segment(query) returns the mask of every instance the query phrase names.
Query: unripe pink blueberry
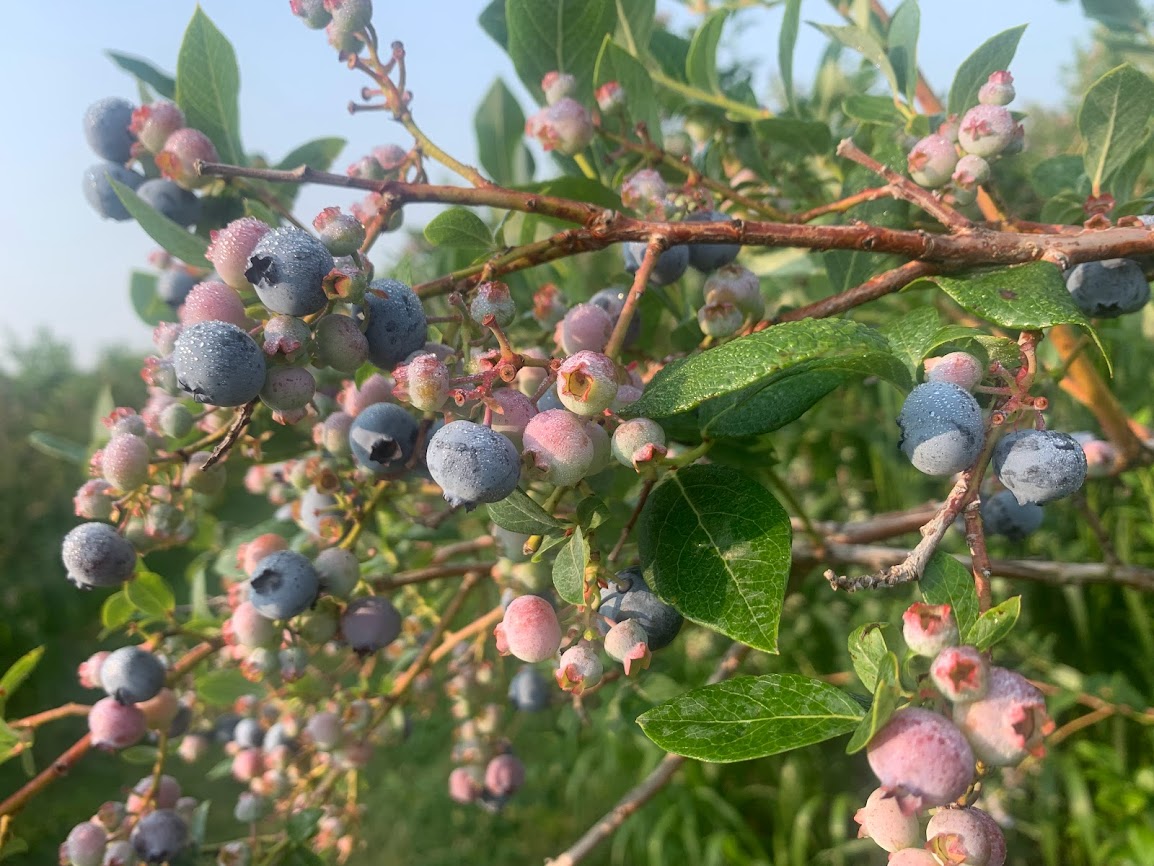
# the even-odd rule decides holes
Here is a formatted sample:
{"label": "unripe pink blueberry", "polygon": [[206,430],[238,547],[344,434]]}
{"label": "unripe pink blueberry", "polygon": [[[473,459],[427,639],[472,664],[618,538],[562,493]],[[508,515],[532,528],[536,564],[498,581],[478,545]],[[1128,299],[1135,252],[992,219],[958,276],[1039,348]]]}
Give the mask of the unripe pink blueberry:
{"label": "unripe pink blueberry", "polygon": [[854,820],[859,826],[858,838],[869,838],[888,853],[919,845],[921,838],[921,828],[916,815],[903,813],[896,798],[884,788],[878,788],[871,793],[864,807],[858,810],[854,816]]}
{"label": "unripe pink blueberry", "polygon": [[555,150],[566,156],[573,156],[585,149],[594,137],[594,127],[589,112],[583,105],[568,97],[563,97],[555,103],[544,107],[526,121],[526,134],[536,138],[546,151]]}
{"label": "unripe pink blueberry", "polygon": [[563,361],[558,370],[558,393],[561,401],[571,412],[586,417],[598,416],[613,403],[618,388],[617,369],[613,360],[602,354],[586,350],[578,352]]}
{"label": "unripe pink blueberry", "polygon": [[552,605],[544,598],[532,594],[515,598],[506,609],[502,622],[496,626],[494,633],[497,640],[498,649],[503,655],[510,654],[524,662],[535,663],[554,658],[560,646],[562,635],[561,628]]}
{"label": "unripe pink blueberry", "polygon": [[917,655],[933,658],[943,649],[956,644],[959,638],[958,628],[950,605],[933,605],[922,602],[915,602],[903,614],[903,636],[909,649]]}
{"label": "unripe pink blueberry", "polygon": [[206,757],[211,749],[211,744],[207,737],[197,734],[190,734],[183,737],[178,748],[178,753],[183,760],[188,763],[194,763]]}
{"label": "unripe pink blueberry", "polygon": [[185,116],[179,107],[167,100],[160,100],[134,109],[128,129],[136,136],[137,140],[149,153],[158,154],[165,146],[170,136],[185,125]]}
{"label": "unripe pink blueberry", "polygon": [[434,412],[441,408],[448,398],[450,389],[448,367],[433,353],[423,353],[415,356],[409,362],[394,369],[394,377],[397,383],[394,389],[394,396],[410,403],[413,407],[422,411]]}
{"label": "unripe pink blueberry", "polygon": [[113,697],[106,697],[94,704],[88,715],[88,723],[93,745],[98,748],[108,751],[116,751],[137,743],[145,734],[147,726],[143,712],[134,704],[122,704]]}
{"label": "unripe pink blueberry", "polygon": [[931,678],[945,698],[953,702],[978,700],[986,695],[989,685],[989,664],[985,657],[973,646],[955,646],[942,649],[931,664],[930,671]]}
{"label": "unripe pink blueberry", "polygon": [[978,95],[979,102],[984,105],[1004,106],[1012,102],[1016,95],[1012,75],[1007,71],[996,71],[991,73],[986,83],[980,87]]}
{"label": "unripe pink blueberry", "polygon": [[265,533],[237,547],[237,561],[240,568],[250,577],[255,571],[260,561],[270,554],[279,550],[287,549],[289,543],[283,536],[272,533]]}
{"label": "unripe pink blueberry", "polygon": [[153,344],[159,354],[165,357],[171,355],[182,329],[180,324],[173,322],[160,322],[154,328],[152,334]]}
{"label": "unripe pink blueberry", "polygon": [[959,144],[968,153],[987,158],[998,155],[1004,151],[1014,137],[1016,124],[1009,110],[999,105],[984,105],[980,104],[970,109],[963,117],[959,129]]}
{"label": "unripe pink blueberry", "polygon": [[503,798],[513,795],[525,782],[525,766],[516,756],[509,754],[503,754],[493,758],[486,767],[485,776],[485,788],[488,793],[497,798]]}
{"label": "unripe pink blueberry", "polygon": [[102,471],[105,479],[122,493],[129,492],[136,489],[148,480],[150,449],[143,437],[132,435],[120,435],[110,440],[103,450]]}
{"label": "unripe pink blueberry", "polygon": [[93,479],[86,482],[78,490],[73,499],[75,515],[87,520],[98,521],[105,521],[111,518],[116,497],[113,485],[102,479]]}
{"label": "unripe pink blueberry", "polygon": [[660,210],[663,214],[669,190],[667,183],[655,169],[640,169],[622,183],[621,194],[623,205],[644,215],[649,215]]}
{"label": "unripe pink blueberry", "polygon": [[337,456],[344,456],[350,452],[348,440],[349,431],[354,418],[344,411],[336,411],[329,415],[323,423],[314,427],[313,441],[331,454]]}
{"label": "unripe pink blueberry", "polygon": [[304,409],[312,399],[316,390],[316,380],[308,370],[302,367],[282,367],[274,366],[267,369],[265,381],[260,393],[260,398],[263,403],[273,409],[283,411]]}
{"label": "unripe pink blueberry", "polygon": [[599,684],[603,676],[603,664],[593,645],[586,641],[567,649],[561,656],[558,669],[554,674],[558,684],[563,690],[579,695]]}
{"label": "unripe pink blueberry", "polygon": [[1007,855],[1007,848],[1004,834],[998,823],[987,813],[981,809],[971,806],[967,810],[973,818],[983,825],[989,845],[990,854],[986,866],[1004,866]]}
{"label": "unripe pink blueberry", "polygon": [[968,808],[957,809],[944,808],[937,811],[930,819],[926,829],[927,849],[952,866],[987,866],[991,853],[989,831],[985,821]]}
{"label": "unripe pink blueberry", "polygon": [[247,748],[236,753],[231,764],[231,773],[238,782],[249,782],[264,772],[264,758],[261,748]]}
{"label": "unripe pink blueberry", "polygon": [[305,727],[305,733],[317,748],[325,751],[333,749],[340,744],[343,736],[343,728],[339,716],[335,713],[327,711],[321,711],[311,717]]}
{"label": "unripe pink blueberry", "polygon": [[727,302],[735,306],[742,314],[755,320],[761,319],[765,312],[765,300],[760,288],[760,282],[757,275],[742,265],[732,263],[723,266],[709,275],[703,287],[703,295],[707,305]]}
{"label": "unripe pink blueberry", "polygon": [[245,601],[236,608],[228,621],[230,633],[239,646],[253,648],[272,645],[280,636],[281,630],[273,621],[262,616],[250,602]]}
{"label": "unripe pink blueberry", "polygon": [[937,188],[943,186],[949,182],[958,161],[958,155],[954,144],[944,137],[932,134],[918,141],[911,150],[908,156],[908,167],[912,179],[921,186],[929,188]]}
{"label": "unripe pink blueberry", "polygon": [[91,821],[97,824],[109,833],[115,833],[122,825],[127,815],[127,809],[125,803],[118,801],[105,801],[98,809]]}
{"label": "unripe pink blueberry", "polygon": [[744,314],[732,303],[722,301],[703,305],[698,311],[697,317],[700,330],[707,336],[717,338],[729,337],[736,333],[741,327],[745,319]]}
{"label": "unripe pink blueberry", "polygon": [[585,350],[597,352],[603,351],[608,342],[614,327],[614,319],[605,309],[590,303],[583,303],[575,306],[566,313],[561,322],[558,330],[560,347],[567,353],[572,354]]}
{"label": "unripe pink blueberry", "polygon": [[509,438],[519,450],[522,446],[524,431],[530,420],[538,414],[538,410],[527,396],[513,388],[501,388],[494,391],[490,399],[486,402],[492,413],[491,429]]}
{"label": "unripe pink blueberry", "polygon": [[556,71],[547,72],[541,82],[541,87],[548,105],[554,105],[564,98],[572,96],[576,89],[576,80],[573,75]]}
{"label": "unripe pink blueberry", "polygon": [[972,355],[961,351],[934,358],[925,358],[924,363],[927,381],[952,383],[972,392],[985,376],[985,369],[980,361]]}
{"label": "unripe pink blueberry", "polygon": [[499,281],[484,281],[477,286],[469,308],[470,316],[476,324],[482,324],[487,316],[492,315],[497,325],[503,328],[509,326],[516,316],[516,307],[510,293],[508,285]]}
{"label": "unripe pink blueberry", "polygon": [[101,687],[100,674],[100,669],[103,663],[110,653],[106,651],[101,651],[92,655],[78,666],[78,679],[81,687],[92,689]]}
{"label": "unripe pink blueberry", "polygon": [[920,848],[905,848],[890,854],[887,862],[889,866],[941,866],[940,862],[932,853]]}
{"label": "unripe pink blueberry", "polygon": [[609,114],[623,108],[627,99],[627,94],[624,88],[616,81],[609,81],[597,88],[595,92],[595,99],[600,110],[605,114]]}
{"label": "unripe pink blueberry", "polygon": [[364,241],[366,235],[364,225],[354,216],[342,213],[339,207],[327,207],[318,214],[313,223],[321,241],[333,256],[351,255],[358,250]]}
{"label": "unripe pink blueberry", "polygon": [[249,258],[260,239],[272,229],[269,225],[254,217],[242,217],[227,224],[224,228],[210,232],[211,241],[204,255],[213,264],[217,273],[225,283],[234,289],[241,290],[251,289],[251,285],[245,276]]}
{"label": "unripe pink blueberry", "polygon": [[69,833],[63,849],[72,866],[100,866],[104,854],[107,841],[107,834],[100,826],[89,821],[76,825]]}
{"label": "unripe pink blueberry", "polygon": [[1028,755],[1042,756],[1045,752],[1044,739],[1055,727],[1048,714],[1042,693],[1020,674],[994,665],[990,670],[988,691],[985,697],[977,701],[955,704],[954,720],[971,744],[975,755],[985,763],[994,766],[1016,766]]}
{"label": "unripe pink blueberry", "polygon": [[154,789],[154,778],[151,774],[139,780],[133,788],[127,800],[127,809],[129,813],[140,814],[147,804],[155,808],[172,809],[181,797],[182,789],[178,780],[170,775],[164,774],[158,779]]}
{"label": "unripe pink blueberry", "polygon": [[359,386],[352,380],[348,381],[336,399],[344,411],[354,418],[367,407],[376,403],[388,402],[391,398],[394,385],[391,377],[376,372],[363,381]]}
{"label": "unripe pink blueberry", "polygon": [[311,29],[318,30],[323,28],[331,21],[331,15],[324,6],[323,0],[290,0],[290,7],[292,14],[302,19],[306,26]]}
{"label": "unripe pink blueberry", "polygon": [[211,140],[201,131],[186,127],[172,132],[165,141],[163,148],[154,158],[163,177],[168,178],[186,189],[194,189],[210,183],[212,178],[199,176],[195,165],[197,161],[214,162],[219,161],[219,155]]}
{"label": "unripe pink blueberry", "polygon": [[476,767],[456,767],[451,771],[448,781],[449,797],[457,803],[468,804],[475,802],[480,796],[484,788],[484,785],[481,772]]}
{"label": "unripe pink blueberry", "polygon": [[1117,452],[1114,446],[1109,442],[1097,439],[1091,439],[1080,443],[1086,456],[1088,477],[1103,477],[1110,474],[1117,460]]}
{"label": "unripe pink blueberry", "polygon": [[182,324],[186,326],[207,321],[218,321],[227,322],[247,330],[251,323],[245,312],[244,304],[237,292],[223,282],[207,281],[193,287],[179,311],[179,317]]}
{"label": "unripe pink blueberry", "polygon": [[173,690],[166,687],[160,690],[155,696],[147,700],[136,703],[145,717],[146,724],[151,731],[168,731],[180,715],[182,707]]}
{"label": "unripe pink blueberry", "polygon": [[872,739],[867,748],[867,761],[884,789],[895,796],[903,813],[912,814],[919,810],[952,802],[966,792],[974,778],[974,753],[960,730],[946,718],[929,710],[909,706],[898,711]]}
{"label": "unripe pink blueberry", "polygon": [[987,182],[990,176],[990,167],[988,163],[983,157],[972,154],[966,154],[960,158],[952,176],[952,180],[956,189],[974,190],[979,186]]}
{"label": "unripe pink blueberry", "polygon": [[554,327],[564,316],[568,308],[565,298],[556,285],[552,283],[546,283],[533,294],[533,309],[532,314],[536,322],[543,328],[548,329]]}
{"label": "unripe pink blueberry", "polygon": [[552,409],[540,413],[530,419],[523,432],[524,452],[528,469],[539,477],[559,486],[572,486],[587,475],[594,457],[594,447],[584,423],[575,415],[563,409]]}
{"label": "unripe pink blueberry", "polygon": [[660,425],[648,418],[634,418],[623,423],[615,430],[612,439],[612,453],[618,462],[629,468],[637,468],[639,464],[652,460],[667,453],[665,432]]}
{"label": "unripe pink blueberry", "polygon": [[648,633],[637,619],[627,619],[613,625],[605,635],[604,644],[606,653],[617,661],[622,662],[626,676],[630,676],[633,671],[648,668],[651,658]]}
{"label": "unripe pink blueberry", "polygon": [[389,144],[374,148],[373,156],[386,173],[395,173],[402,165],[408,157],[407,151],[402,147],[395,144]]}
{"label": "unripe pink blueberry", "polygon": [[937,134],[953,144],[957,144],[958,140],[958,133],[960,125],[960,117],[956,114],[950,114],[946,118],[938,127]]}

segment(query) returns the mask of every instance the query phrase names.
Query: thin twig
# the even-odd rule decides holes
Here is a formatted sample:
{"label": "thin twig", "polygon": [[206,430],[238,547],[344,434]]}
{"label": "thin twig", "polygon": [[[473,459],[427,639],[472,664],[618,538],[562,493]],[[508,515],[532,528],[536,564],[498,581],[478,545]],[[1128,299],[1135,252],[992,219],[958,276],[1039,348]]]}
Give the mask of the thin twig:
{"label": "thin twig", "polygon": [[202,466],[201,471],[207,471],[223,459],[239,439],[250,422],[258,399],[254,399],[243,406],[234,418],[225,436],[211,453]]}
{"label": "thin twig", "polygon": [[608,563],[616,563],[619,558],[652,490],[656,483],[656,479],[649,479],[644,483],[635,506],[621,532],[618,539],[608,557]]}
{"label": "thin twig", "polygon": [[963,510],[966,540],[971,554],[972,565],[971,570],[973,575],[980,611],[985,612],[992,606],[992,595],[990,583],[991,571],[989,556],[986,548],[984,528],[980,513],[981,500],[975,497]]}
{"label": "thin twig", "polygon": [[383,578],[377,581],[373,581],[374,588],[379,591],[388,591],[405,586],[429,581],[445,577],[467,575],[473,572],[488,573],[496,563],[492,561],[484,561],[432,566],[399,572],[391,577]]}
{"label": "thin twig", "polygon": [[633,282],[604,351],[605,355],[614,358],[620,353],[638,304],[650,277],[662,253],[667,247],[662,238],[656,236],[650,239],[641,262],[634,276]]}

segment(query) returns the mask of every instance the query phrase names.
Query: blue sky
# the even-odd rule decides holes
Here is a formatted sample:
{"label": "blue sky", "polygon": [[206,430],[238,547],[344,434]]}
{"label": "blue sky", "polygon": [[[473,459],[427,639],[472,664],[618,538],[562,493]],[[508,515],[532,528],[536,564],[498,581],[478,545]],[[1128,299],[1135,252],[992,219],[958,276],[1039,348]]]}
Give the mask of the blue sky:
{"label": "blue sky", "polygon": [[[104,345],[150,346],[149,330],[134,317],[127,295],[128,274],[156,247],[135,224],[103,221],[85,204],[80,187],[81,174],[95,160],[83,141],[80,118],[87,105],[106,94],[136,99],[135,83],[103,56],[106,48],[146,57],[171,72],[183,30],[196,5],[192,0],[58,0],[48,21],[43,3],[8,3],[0,36],[0,80],[4,80],[7,124],[0,138],[0,162],[4,167],[4,193],[0,201],[0,256],[9,268],[0,296],[0,358],[9,339],[27,340],[42,325],[70,341],[79,360],[90,361]],[[241,68],[241,121],[244,146],[277,159],[307,139],[332,134],[349,140],[337,170],[380,144],[408,144],[401,129],[381,114],[348,115],[345,105],[358,94],[363,79],[339,64],[321,32],[310,31],[289,13],[287,0],[202,0],[201,6],[236,46]],[[380,0],[376,22],[383,42],[399,39],[406,44],[414,116],[434,140],[465,161],[476,161],[471,121],[478,102],[498,75],[530,104],[506,57],[475,23],[484,0],[430,0],[402,3]],[[959,63],[986,38],[1009,27],[1029,22],[1013,69],[1021,102],[1053,103],[1061,98],[1060,76],[1076,42],[1086,43],[1090,26],[1076,3],[1053,0],[968,0],[963,4],[922,0],[921,66],[936,89],[944,93]],[[744,29],[732,48],[741,58],[759,59],[755,87],[766,94],[775,74],[779,11],[744,12]],[[357,197],[338,190],[310,188],[299,199],[298,215],[309,220],[325,205],[350,205]],[[803,27],[794,74],[803,87],[824,42],[814,30]],[[825,0],[806,0],[802,19],[837,23]],[[658,9],[671,13],[676,27],[692,21],[679,5],[659,0]],[[428,208],[407,213],[410,226],[429,219]],[[388,246],[376,256],[378,267],[388,271]]]}

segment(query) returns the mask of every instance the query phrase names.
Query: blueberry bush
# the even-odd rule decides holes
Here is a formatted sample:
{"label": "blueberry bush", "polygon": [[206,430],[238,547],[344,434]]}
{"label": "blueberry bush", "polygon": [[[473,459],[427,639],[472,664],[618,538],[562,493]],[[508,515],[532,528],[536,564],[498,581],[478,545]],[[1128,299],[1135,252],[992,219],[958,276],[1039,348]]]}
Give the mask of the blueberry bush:
{"label": "blueberry bush", "polygon": [[[479,18],[540,104],[528,114],[499,79],[475,117],[480,166],[465,165],[420,129],[405,54],[368,0],[291,0],[288,6],[364,87],[349,110],[392,119],[400,138],[332,172],[343,141],[318,137],[273,165],[240,141],[237,59],[227,38],[199,8],[189,23],[171,76],[148,60],[111,56],[138,79],[139,105],[115,94],[91,105],[82,124],[97,163],[76,169],[99,217],[136,224],[162,248],[129,281],[133,305],[155,336],[142,403],[101,403],[89,446],[41,430],[32,444],[86,468],[52,580],[99,599],[99,646],[55,694],[89,696],[24,710],[17,689],[48,698],[39,646],[14,659],[0,678],[0,859],[32,861],[58,846],[62,864],[438,862],[547,856],[557,866],[603,857],[619,862],[971,864],[1151,862],[1154,857],[1154,680],[1149,672],[1154,500],[1147,309],[1154,246],[1149,139],[1154,103],[1141,10],[1084,4],[1113,34],[1084,62],[1074,117],[1019,111],[1011,68],[1022,27],[994,34],[965,60],[942,96],[918,71],[919,4],[845,3],[810,91],[795,85],[794,55],[804,4],[786,0],[778,47],[780,94],[769,102],[717,50],[733,20],[765,11],[704,3],[692,32],[671,32],[648,0],[494,0]],[[381,235],[402,230],[407,204],[443,206],[396,261],[369,258]],[[356,205],[302,216],[293,206],[303,183],[365,194]],[[85,769],[112,754],[130,769],[101,791]],[[554,849],[490,847],[515,822]],[[75,772],[74,815],[39,821],[38,802],[61,802]],[[459,840],[445,861],[431,859],[439,835]],[[68,724],[79,729],[63,751],[44,750]]]}

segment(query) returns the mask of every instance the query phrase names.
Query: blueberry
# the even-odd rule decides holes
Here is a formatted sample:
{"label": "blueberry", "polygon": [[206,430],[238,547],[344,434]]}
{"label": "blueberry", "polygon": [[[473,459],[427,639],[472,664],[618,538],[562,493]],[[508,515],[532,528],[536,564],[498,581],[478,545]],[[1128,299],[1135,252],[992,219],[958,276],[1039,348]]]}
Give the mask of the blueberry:
{"label": "blueberry", "polygon": [[362,312],[367,321],[365,336],[368,342],[369,358],[378,367],[389,369],[405,360],[407,356],[423,347],[426,341],[427,319],[420,300],[410,287],[394,279],[380,279],[372,282],[366,294]]}
{"label": "blueberry", "polygon": [[[733,262],[736,258],[741,248],[739,244],[713,243],[709,244],[688,244],[689,265],[703,273],[709,273]],[[722,222],[733,221],[726,214],[716,211],[697,211],[686,217],[685,222]]]}
{"label": "blueberry", "polygon": [[350,551],[339,547],[328,548],[317,555],[314,561],[314,566],[320,576],[324,591],[335,598],[347,598],[359,581],[360,575],[359,565],[356,555]]}
{"label": "blueberry", "polygon": [[118,163],[126,163],[131,157],[131,151],[134,138],[129,130],[134,108],[130,103],[123,99],[115,97],[106,97],[90,105],[84,114],[83,123],[86,140],[94,152],[102,158]]}
{"label": "blueberry", "polygon": [[161,300],[170,305],[176,307],[183,303],[192,288],[200,282],[199,278],[193,275],[186,269],[182,267],[170,267],[162,271],[157,280],[156,291]]}
{"label": "blueberry", "polygon": [[242,748],[261,748],[265,738],[264,731],[257,719],[243,718],[237,724],[234,730],[232,739]]}
{"label": "blueberry", "polygon": [[1020,506],[1009,490],[1002,490],[987,498],[983,499],[981,505],[981,518],[986,535],[1002,535],[1012,540],[1020,540],[1038,529],[1043,521],[1043,510],[1040,505],[1029,503]]}
{"label": "blueberry", "polygon": [[138,856],[147,863],[163,863],[171,860],[185,848],[189,840],[189,831],[184,821],[174,810],[158,809],[140,818],[131,834],[131,842]]}
{"label": "blueberry", "polygon": [[987,158],[1000,154],[1007,149],[1014,137],[1016,124],[1009,110],[1001,105],[980,104],[970,109],[963,117],[959,129],[959,144],[968,153]]}
{"label": "blueberry", "polygon": [[96,522],[88,522],[75,527],[65,536],[62,546],[62,559],[68,573],[68,579],[81,588],[115,586],[130,578],[135,570],[137,556],[134,547],[110,525]]}
{"label": "blueberry", "polygon": [[517,450],[509,439],[485,426],[468,421],[460,420],[449,423],[438,430],[430,439],[425,460],[432,478],[443,488],[445,499],[453,506],[463,505],[469,508],[480,502],[496,502],[505,498],[516,488],[520,478],[520,462]]}
{"label": "blueberry", "polygon": [[331,14],[325,9],[324,0],[290,0],[290,8],[293,14],[302,19],[307,27],[311,29],[322,29],[331,21]]}
{"label": "blueberry", "polygon": [[1097,318],[1114,318],[1141,310],[1150,299],[1150,287],[1140,266],[1134,260],[1118,258],[1101,261],[1087,262],[1078,265],[1066,273],[1066,284],[1073,300],[1086,315]]}
{"label": "blueberry", "polygon": [[[619,319],[625,304],[629,289],[615,286],[600,290],[589,299],[589,303],[602,309],[609,314],[614,324]],[[627,329],[625,337],[625,345],[628,346],[636,342],[640,335],[642,325],[639,310],[636,309]],[[587,346],[583,345],[570,351],[570,353],[586,348],[596,351],[600,351],[605,347],[603,342],[600,346],[594,345]]]}
{"label": "blueberry", "polygon": [[379,596],[370,596],[356,599],[349,604],[341,617],[340,626],[343,639],[353,650],[360,654],[375,652],[390,644],[399,637],[402,625],[401,615],[389,601]]}
{"label": "blueberry", "polygon": [[[664,648],[676,638],[683,624],[683,617],[675,608],[664,602],[653,593],[645,582],[639,568],[630,568],[616,574],[616,582],[610,581],[609,586],[601,591],[601,603],[598,609],[599,614],[618,622],[628,619],[636,619],[644,628],[649,638],[649,648],[654,651]],[[608,632],[608,625],[602,621],[599,625],[603,632]]]}
{"label": "blueberry", "polygon": [[187,227],[199,221],[201,213],[201,201],[195,194],[177,185],[173,181],[161,178],[154,178],[143,182],[136,191],[140,198],[161,214],[179,225]]}
{"label": "blueberry", "polygon": [[950,140],[940,134],[931,134],[918,141],[908,154],[908,169],[913,180],[923,187],[934,188],[943,186],[950,181],[959,159],[955,146]]}
{"label": "blueberry", "polygon": [[[649,278],[651,284],[661,286],[673,283],[683,275],[689,266],[690,258],[689,246],[677,245],[667,249],[660,254]],[[646,252],[647,243],[643,241],[623,244],[624,267],[627,272],[636,273]]]}
{"label": "blueberry", "polygon": [[418,424],[408,412],[399,406],[389,403],[376,403],[363,410],[353,421],[349,430],[349,446],[356,463],[380,476],[402,472],[412,455],[418,434]]}
{"label": "blueberry", "polygon": [[227,407],[244,405],[254,399],[264,386],[266,371],[265,358],[259,346],[244,330],[230,323],[209,320],[185,327],[175,343],[172,360],[179,387],[198,402]]}
{"label": "blueberry", "polygon": [[217,717],[213,725],[213,737],[219,743],[225,743],[230,742],[233,738],[233,734],[241,719],[241,717],[235,713],[224,713]]}
{"label": "blueberry", "polygon": [[107,694],[122,703],[141,703],[155,697],[164,686],[166,675],[165,665],[157,656],[137,646],[126,646],[111,652],[100,668],[101,684]]}
{"label": "blueberry", "polygon": [[1041,504],[1070,495],[1080,489],[1086,477],[1088,466],[1085,453],[1081,445],[1068,434],[1054,431],[1021,430],[1007,435],[996,445],[993,454],[994,470],[1003,484],[1013,495],[1020,505]]}
{"label": "blueberry", "polygon": [[931,382],[914,387],[904,402],[898,421],[901,432],[900,447],[918,470],[928,475],[943,476],[959,472],[971,465],[981,452],[984,439],[984,427],[981,410],[976,401],[966,390],[955,384],[943,382]]}
{"label": "blueberry", "polygon": [[292,226],[273,229],[260,238],[249,257],[245,277],[254,286],[261,301],[269,310],[294,316],[305,316],[320,311],[328,303],[322,283],[334,265],[332,256],[321,242],[307,232]]}
{"label": "blueberry", "polygon": [[294,551],[282,550],[273,553],[261,560],[250,580],[250,601],[260,614],[270,619],[288,619],[307,610],[315,601],[319,592],[320,578],[312,564],[305,556]]}
{"label": "blueberry", "polygon": [[518,710],[528,712],[536,712],[546,709],[550,703],[551,687],[547,680],[534,668],[527,666],[520,669],[510,681],[508,692],[508,699]]}
{"label": "blueberry", "polygon": [[62,851],[67,857],[67,862],[75,866],[100,866],[107,842],[107,835],[104,829],[93,822],[87,821],[75,826],[69,833],[66,841],[62,847]]}
{"label": "blueberry", "polygon": [[83,179],[83,189],[86,200],[102,218],[120,221],[129,220],[131,216],[120,200],[110,183],[109,178],[136,190],[145,182],[145,177],[112,161],[93,165],[86,170]]}

